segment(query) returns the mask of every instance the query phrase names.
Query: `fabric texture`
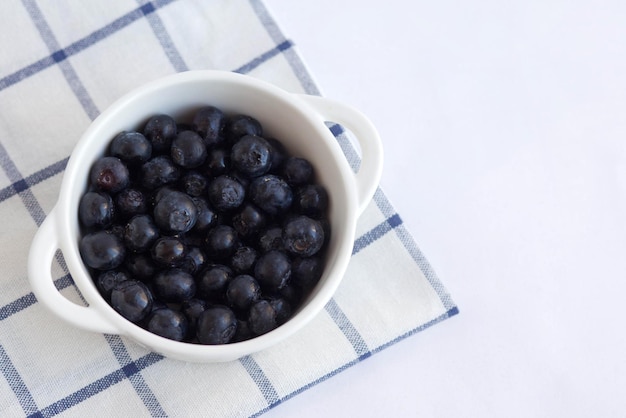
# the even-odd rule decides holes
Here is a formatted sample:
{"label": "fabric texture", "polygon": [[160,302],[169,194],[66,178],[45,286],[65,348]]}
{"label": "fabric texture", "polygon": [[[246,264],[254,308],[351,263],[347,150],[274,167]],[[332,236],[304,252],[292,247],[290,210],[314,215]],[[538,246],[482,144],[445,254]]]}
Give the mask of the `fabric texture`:
{"label": "fabric texture", "polygon": [[[258,415],[398,341],[458,313],[458,309],[405,228],[401,218],[380,189],[360,219],[352,259],[340,288],[326,307],[306,328],[277,346],[233,362],[218,364],[192,364],[164,358],[122,337],[92,333],[69,326],[38,303],[27,280],[27,256],[34,233],[56,202],[65,165],[75,144],[90,122],[116,99],[141,84],[171,73],[195,69],[216,69],[234,71],[269,81],[290,92],[320,94],[294,47],[259,0],[204,0],[112,0],[104,2],[49,2],[30,0],[0,2],[0,220],[0,374],[0,416],[92,416],[191,416],[241,417]],[[51,267],[57,288],[64,295],[80,304],[80,297],[59,256]],[[335,134],[351,164],[356,167],[359,159],[342,127],[330,122],[329,129]]]}

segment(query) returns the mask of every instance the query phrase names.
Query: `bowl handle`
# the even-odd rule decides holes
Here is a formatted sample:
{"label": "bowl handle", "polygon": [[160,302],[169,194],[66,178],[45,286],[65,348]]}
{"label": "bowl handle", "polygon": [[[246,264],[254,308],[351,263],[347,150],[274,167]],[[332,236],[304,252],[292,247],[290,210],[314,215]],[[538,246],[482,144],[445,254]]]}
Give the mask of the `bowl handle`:
{"label": "bowl handle", "polygon": [[375,127],[365,115],[352,107],[328,98],[318,96],[297,94],[297,96],[316,110],[324,120],[341,124],[351,131],[359,144],[361,152],[361,163],[358,171],[355,175],[355,181],[357,186],[359,210],[359,215],[363,212],[372,198],[378,186],[382,174],[383,160],[383,152],[382,143]]}
{"label": "bowl handle", "polygon": [[31,286],[37,300],[62,319],[76,327],[99,333],[118,334],[119,332],[93,308],[79,305],[64,297],[55,286],[50,267],[59,246],[58,236],[53,208],[36,233],[30,248],[28,263],[28,275]]}

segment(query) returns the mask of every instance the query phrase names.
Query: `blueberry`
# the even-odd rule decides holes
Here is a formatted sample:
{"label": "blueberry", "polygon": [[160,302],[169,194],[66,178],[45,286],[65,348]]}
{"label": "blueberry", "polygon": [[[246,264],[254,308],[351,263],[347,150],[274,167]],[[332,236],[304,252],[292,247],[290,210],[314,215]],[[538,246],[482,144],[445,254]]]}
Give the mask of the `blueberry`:
{"label": "blueberry", "polygon": [[228,284],[226,290],[226,299],[229,305],[234,308],[242,311],[248,309],[251,304],[259,299],[261,295],[261,289],[259,284],[255,278],[246,274],[235,276]]}
{"label": "blueberry", "polygon": [[253,238],[258,235],[265,226],[267,222],[267,216],[257,207],[251,203],[244,203],[242,209],[232,217],[232,226],[242,238],[247,239]]}
{"label": "blueberry", "polygon": [[270,215],[275,215],[285,213],[290,207],[293,200],[293,193],[289,185],[279,177],[268,174],[254,179],[250,185],[249,190],[251,200],[259,207]]}
{"label": "blueberry", "polygon": [[105,156],[95,161],[90,170],[90,181],[98,190],[114,194],[126,188],[129,184],[129,171],[126,165],[117,157]]}
{"label": "blueberry", "polygon": [[284,162],[282,168],[282,174],[289,185],[301,185],[312,182],[313,177],[313,168],[309,161],[305,159],[296,157],[289,157]]}
{"label": "blueberry", "polygon": [[129,218],[135,215],[147,213],[148,204],[146,195],[139,189],[129,187],[118,193],[115,197],[115,205],[118,213],[123,218]]}
{"label": "blueberry", "polygon": [[141,282],[132,279],[117,284],[111,291],[111,306],[126,319],[132,322],[138,322],[145,318],[151,312],[153,301],[153,297],[146,285]]}
{"label": "blueberry", "polygon": [[174,268],[162,271],[156,274],[153,280],[155,293],[159,298],[161,300],[167,303],[179,303],[194,297],[196,292],[196,285],[193,276],[183,270]]}
{"label": "blueberry", "polygon": [[209,304],[204,300],[196,298],[194,298],[184,301],[181,305],[181,310],[187,319],[188,327],[188,335],[192,335],[195,336],[197,327],[196,329],[198,319],[201,313],[209,307]]}
{"label": "blueberry", "polygon": [[237,181],[243,186],[244,190],[248,190],[247,189],[250,183],[250,178],[246,175],[238,171],[233,169],[228,174],[229,176]]}
{"label": "blueberry", "polygon": [[324,266],[323,260],[317,256],[311,256],[313,257],[297,258],[292,262],[292,275],[291,279],[293,283],[301,288],[308,290],[312,288],[319,280],[323,274]]}
{"label": "blueberry", "polygon": [[279,290],[278,294],[280,298],[282,298],[290,304],[290,306],[294,307],[298,306],[302,299],[304,294],[302,289],[291,282]]}
{"label": "blueberry", "polygon": [[274,173],[278,173],[280,170],[284,161],[286,160],[288,153],[285,147],[281,142],[274,138],[265,138],[270,145],[272,150],[271,155],[271,171]]}
{"label": "blueberry", "polygon": [[185,168],[197,168],[203,164],[207,156],[207,149],[201,137],[197,133],[187,130],[178,133],[171,145],[171,156],[173,161],[178,165]]}
{"label": "blueberry", "polygon": [[145,253],[129,253],[125,259],[124,266],[132,277],[136,278],[142,281],[149,281],[153,276],[157,270],[157,266],[150,255]]}
{"label": "blueberry", "polygon": [[224,113],[219,109],[213,106],[207,106],[197,110],[192,121],[192,129],[200,135],[207,147],[210,147],[217,144],[223,140],[222,136],[224,127],[225,119]]}
{"label": "blueberry", "polygon": [[286,298],[279,297],[269,299],[270,304],[274,310],[276,315],[275,314],[276,323],[281,324],[285,323],[292,315],[292,310],[291,305]]}
{"label": "blueberry", "polygon": [[201,271],[207,262],[207,258],[205,254],[199,247],[195,246],[190,246],[188,249],[187,254],[183,260],[180,267],[184,270],[193,275]]}
{"label": "blueberry", "polygon": [[250,273],[254,266],[258,257],[257,252],[254,248],[247,246],[240,246],[235,252],[231,258],[230,264],[235,273],[239,274],[244,273]]}
{"label": "blueberry", "polygon": [[152,209],[158,204],[161,199],[172,192],[178,192],[178,190],[171,185],[167,185],[160,187],[152,192],[150,201],[152,206]]}
{"label": "blueberry", "polygon": [[257,177],[268,172],[271,166],[272,158],[272,147],[266,140],[260,137],[251,135],[245,135],[238,140],[233,146],[231,150],[231,160],[234,167],[248,177]]}
{"label": "blueberry", "polygon": [[[152,306],[151,313],[156,311],[157,310],[161,309],[165,309],[169,308],[168,304],[158,299],[154,298],[154,294],[153,297],[153,302]],[[150,289],[151,289],[149,285],[148,287]]]}
{"label": "blueberry", "polygon": [[267,252],[273,250],[284,250],[285,248],[283,240],[283,230],[279,227],[275,226],[271,227],[260,233],[259,237],[258,242],[259,247],[262,252]]}
{"label": "blueberry", "polygon": [[203,198],[199,197],[193,197],[192,199],[195,205],[197,210],[197,219],[192,231],[205,232],[217,225],[219,217],[217,212],[213,210],[207,200]]}
{"label": "blueberry", "polygon": [[198,172],[192,171],[185,173],[181,178],[181,186],[183,191],[189,195],[193,197],[197,197],[204,196],[207,192],[209,180],[206,176]]}
{"label": "blueberry", "polygon": [[83,260],[86,265],[97,270],[108,270],[116,268],[121,265],[126,254],[126,249],[120,237],[106,230],[100,230],[84,235],[79,244],[79,250]]}
{"label": "blueberry", "polygon": [[291,275],[291,263],[289,257],[283,252],[274,250],[261,255],[255,264],[254,275],[263,288],[272,291],[280,289],[286,285]]}
{"label": "blueberry", "polygon": [[209,257],[220,260],[231,257],[239,245],[239,240],[236,231],[231,227],[227,225],[219,225],[208,231],[205,240],[205,249]]}
{"label": "blueberry", "polygon": [[119,283],[129,280],[130,278],[126,272],[119,270],[110,270],[102,272],[98,275],[96,281],[96,285],[101,295],[108,301],[110,301],[111,292],[115,286]]}
{"label": "blueberry", "polygon": [[181,174],[180,169],[174,163],[169,156],[163,156],[165,155],[152,158],[141,166],[141,184],[148,189],[153,190],[165,185],[174,183],[180,178]]}
{"label": "blueberry", "polygon": [[232,143],[236,142],[240,138],[245,135],[251,135],[262,136],[263,132],[260,122],[251,116],[238,114],[240,115],[234,115],[228,118],[225,125],[224,132],[227,140]]}
{"label": "blueberry", "polygon": [[212,180],[209,185],[208,192],[209,202],[219,211],[229,211],[237,209],[243,203],[245,196],[245,190],[242,184],[232,177],[227,175],[221,175]]}
{"label": "blueberry", "polygon": [[217,295],[224,293],[228,284],[233,279],[233,271],[227,266],[218,264],[214,264],[207,267],[198,275],[197,282],[199,296],[206,299],[217,299]]}
{"label": "blueberry", "polygon": [[302,187],[297,191],[294,204],[297,211],[301,214],[316,218],[320,218],[325,214],[328,207],[328,195],[325,188],[323,186],[316,184],[311,184]]}
{"label": "blueberry", "polygon": [[212,148],[208,153],[205,163],[202,168],[203,172],[208,176],[215,177],[220,175],[225,174],[230,170],[230,154],[229,150],[222,148]]}
{"label": "blueberry", "polygon": [[114,137],[110,145],[110,154],[115,157],[119,158],[126,163],[130,165],[136,165],[144,163],[151,157],[152,151],[152,144],[144,135],[139,132],[131,131],[123,131]]}
{"label": "blueberry", "polygon": [[136,252],[143,252],[148,251],[159,237],[159,232],[151,217],[145,214],[143,215],[137,215],[134,217],[126,224],[124,234],[124,243],[129,250]]}
{"label": "blueberry", "polygon": [[166,267],[175,267],[181,264],[184,260],[187,254],[187,248],[184,242],[179,237],[173,237],[165,236],[157,239],[154,244],[151,250],[152,259],[159,265]]}
{"label": "blueberry", "polygon": [[177,341],[183,341],[187,335],[188,325],[188,319],[182,312],[165,307],[152,312],[147,319],[146,329],[151,332],[162,337]]}
{"label": "blueberry", "polygon": [[114,235],[119,238],[123,241],[124,237],[124,226],[123,224],[113,223],[110,227],[106,229],[108,232]]}
{"label": "blueberry", "polygon": [[266,300],[260,300],[251,305],[249,312],[247,324],[254,335],[261,335],[266,333],[277,327],[276,316],[276,312],[272,306],[271,303]]}
{"label": "blueberry", "polygon": [[302,215],[292,219],[286,223],[283,232],[283,241],[287,250],[293,254],[305,257],[311,256],[315,254],[320,250],[324,243],[324,231],[321,223],[306,216]]}
{"label": "blueberry", "polygon": [[253,338],[254,334],[250,330],[246,320],[237,319],[237,328],[236,332],[231,341],[232,342],[239,342],[247,340]]}
{"label": "blueberry", "polygon": [[151,143],[154,151],[161,153],[165,152],[169,153],[171,143],[177,133],[177,125],[173,118],[167,115],[155,115],[148,120],[143,130],[143,134]]}
{"label": "blueberry", "polygon": [[199,315],[196,328],[196,335],[200,343],[210,345],[230,343],[237,329],[237,318],[232,310],[224,306],[215,306],[207,309]]}
{"label": "blueberry", "polygon": [[158,200],[153,210],[154,220],[157,226],[167,233],[177,234],[178,233],[184,233],[190,230],[195,225],[197,218],[197,208],[194,202],[190,196],[182,192],[176,191],[171,191]]}
{"label": "blueberry", "polygon": [[113,219],[115,212],[115,208],[112,197],[108,193],[100,192],[86,192],[81,198],[79,205],[79,219],[83,226],[88,227],[106,227],[110,225]]}

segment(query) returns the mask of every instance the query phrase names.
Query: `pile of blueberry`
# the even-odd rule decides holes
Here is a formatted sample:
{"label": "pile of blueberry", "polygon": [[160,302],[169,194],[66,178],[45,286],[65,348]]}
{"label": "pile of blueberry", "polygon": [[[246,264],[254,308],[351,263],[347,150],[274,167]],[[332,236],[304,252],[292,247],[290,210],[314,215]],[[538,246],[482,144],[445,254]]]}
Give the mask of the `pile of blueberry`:
{"label": "pile of blueberry", "polygon": [[246,340],[268,332],[288,320],[301,301],[318,281],[324,268],[324,254],[330,231],[327,218],[328,196],[324,187],[316,183],[314,170],[309,160],[289,155],[279,140],[264,135],[260,122],[247,115],[225,113],[212,105],[198,109],[189,123],[179,123],[167,115],[155,115],[148,120],[141,131],[123,131],[113,138],[105,155],[94,162],[90,170],[88,191],[81,197],[78,214],[82,229],[79,250],[100,293],[119,314],[151,332],[176,341],[205,344],[222,344]]}

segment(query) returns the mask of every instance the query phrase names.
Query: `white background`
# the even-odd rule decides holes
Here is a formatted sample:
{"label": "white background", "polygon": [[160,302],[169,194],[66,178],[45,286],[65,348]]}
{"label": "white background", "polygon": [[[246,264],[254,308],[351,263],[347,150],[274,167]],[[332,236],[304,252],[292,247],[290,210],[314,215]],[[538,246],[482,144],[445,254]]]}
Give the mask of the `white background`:
{"label": "white background", "polygon": [[294,41],[325,96],[353,105],[369,116],[379,129],[386,151],[382,186],[459,307],[461,314],[395,345],[282,404],[268,413],[267,417],[381,416],[454,417],[611,417],[626,416],[626,336],[623,311],[626,278],[626,2],[605,0],[443,1],[264,0],[288,38]]}

